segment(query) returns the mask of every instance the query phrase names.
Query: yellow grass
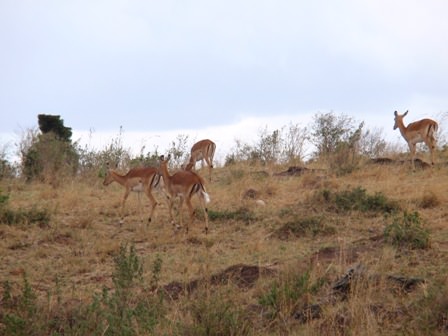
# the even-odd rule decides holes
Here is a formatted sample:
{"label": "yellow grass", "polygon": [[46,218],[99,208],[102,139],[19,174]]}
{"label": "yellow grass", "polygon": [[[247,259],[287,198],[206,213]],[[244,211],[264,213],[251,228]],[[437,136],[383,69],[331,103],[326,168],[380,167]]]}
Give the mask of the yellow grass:
{"label": "yellow grass", "polygon": [[[145,282],[151,280],[151,266],[158,255],[162,260],[160,286],[175,281],[184,283],[218,273],[233,265],[240,264],[266,266],[281,272],[304,270],[312,266],[312,277],[317,278],[325,276],[334,281],[353,263],[349,254],[350,248],[357,242],[381,235],[388,219],[380,215],[367,216],[358,212],[346,213],[325,212],[325,221],[337,229],[334,235],[305,236],[281,241],[272,235],[285,221],[279,212],[290,208],[298,218],[321,216],[324,208],[322,204],[315,203],[317,190],[341,191],[361,186],[370,194],[380,192],[401,204],[402,208],[420,213],[425,226],[431,233],[431,248],[427,250],[401,252],[391,245],[383,244],[360,251],[357,261],[366,265],[371,274],[394,274],[425,278],[428,286],[447,272],[448,232],[448,169],[438,167],[428,170],[411,171],[409,166],[386,166],[367,165],[349,175],[338,177],[326,172],[311,173],[293,177],[264,177],[258,174],[263,168],[236,166],[214,169],[212,182],[205,185],[212,199],[208,207],[212,211],[235,211],[242,208],[251,210],[257,219],[247,222],[231,220],[211,221],[209,235],[203,234],[204,222],[197,218],[187,235],[182,231],[175,231],[170,223],[163,194],[159,193],[155,195],[160,204],[150,225],[140,221],[136,194],[131,194],[126,205],[125,225],[119,226],[120,202],[124,192],[121,186],[115,185],[104,187],[101,180],[67,181],[58,188],[38,183],[26,184],[15,181],[2,181],[0,187],[3,193],[9,190],[9,206],[14,209],[42,208],[50,211],[52,217],[49,227],[0,224],[0,279],[11,283],[15,292],[20,291],[24,273],[42,300],[55,290],[55,279],[59,279],[61,292],[66,302],[87,302],[105,286],[111,289],[114,257],[122,244],[133,243],[143,262]],[[415,292],[403,297],[379,294],[377,290],[386,291],[386,285],[367,285],[356,289],[351,300],[324,306],[323,317],[302,325],[287,316],[283,325],[258,325],[253,334],[298,334],[313,335],[338,330],[345,322],[353,335],[378,335],[399,333],[403,319],[390,315],[378,316],[365,307],[382,302],[384,311],[397,311],[419,295],[424,295],[424,288],[418,288]],[[257,303],[259,296],[269,288],[272,278],[261,278],[252,289],[243,291],[229,285],[227,292],[244,306]],[[174,303],[167,315],[172,320],[192,320],[185,310],[187,303],[181,300]],[[311,257],[320,250],[332,247],[338,251],[332,260],[316,260]],[[265,202],[264,206],[257,204],[254,199],[244,199],[243,194],[251,188],[257,191],[257,197]],[[149,212],[148,200],[142,195],[145,218]],[[172,327],[166,323],[159,331],[169,333]],[[278,172],[282,167],[274,167]],[[201,172],[206,177],[206,169]]]}

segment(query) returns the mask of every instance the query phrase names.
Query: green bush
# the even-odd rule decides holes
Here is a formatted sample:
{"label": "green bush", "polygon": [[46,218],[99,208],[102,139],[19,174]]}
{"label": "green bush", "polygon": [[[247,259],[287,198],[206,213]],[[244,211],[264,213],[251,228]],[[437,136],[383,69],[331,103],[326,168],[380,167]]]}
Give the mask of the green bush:
{"label": "green bush", "polygon": [[288,239],[290,236],[299,237],[306,235],[311,235],[314,237],[320,234],[334,234],[337,230],[331,226],[326,224],[323,217],[306,217],[304,218],[296,218],[287,222],[275,231],[274,237],[275,236],[280,239]]}
{"label": "green bush", "polygon": [[428,230],[422,227],[421,218],[417,211],[410,213],[404,212],[402,217],[395,217],[392,223],[385,227],[384,234],[386,241],[399,248],[422,249],[427,249],[430,245],[430,235]]}
{"label": "green bush", "polygon": [[252,213],[249,209],[242,207],[234,211],[230,211],[226,210],[220,211],[209,210],[208,213],[209,219],[212,221],[224,221],[228,220],[241,221],[247,224],[248,224],[253,221],[257,219],[256,218],[253,212]]}
{"label": "green bush", "polygon": [[49,210],[45,209],[38,209],[34,207],[30,209],[24,209],[14,210],[7,207],[0,207],[0,223],[3,223],[9,225],[21,224],[25,225],[36,224],[41,228],[48,227],[50,222],[51,216]]}
{"label": "green bush", "polygon": [[321,191],[321,194],[324,201],[334,204],[335,208],[340,211],[358,211],[370,213],[383,213],[390,214],[395,212],[400,209],[398,203],[388,199],[384,194],[378,192],[373,195],[368,195],[365,189],[361,187],[357,187],[352,189],[339,192],[333,192],[326,190]]}

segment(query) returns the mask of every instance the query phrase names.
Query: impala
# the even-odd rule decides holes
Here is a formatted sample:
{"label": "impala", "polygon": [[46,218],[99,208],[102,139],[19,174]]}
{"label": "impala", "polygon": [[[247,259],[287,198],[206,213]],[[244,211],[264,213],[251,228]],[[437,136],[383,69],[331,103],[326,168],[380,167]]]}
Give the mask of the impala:
{"label": "impala", "polygon": [[195,173],[190,171],[182,170],[170,175],[168,171],[168,162],[170,158],[169,154],[166,160],[162,154],[159,159],[160,162],[159,173],[162,176],[166,193],[169,195],[169,212],[170,218],[173,224],[175,223],[172,211],[174,201],[177,196],[180,196],[179,214],[180,220],[180,226],[182,226],[182,207],[184,200],[186,203],[188,208],[190,219],[189,224],[186,225],[186,232],[188,232],[189,226],[193,223],[194,210],[191,203],[191,199],[194,194],[198,196],[202,208],[204,212],[205,222],[205,232],[208,233],[208,212],[206,205],[210,200],[210,198],[204,187],[203,179]]}
{"label": "impala", "polygon": [[407,142],[410,150],[413,169],[415,170],[415,166],[416,146],[417,143],[424,142],[428,147],[430,151],[431,155],[431,162],[434,166],[434,152],[436,147],[436,143],[435,134],[437,132],[438,126],[437,122],[433,120],[429,119],[424,119],[411,123],[406,127],[404,124],[403,119],[408,113],[408,111],[401,115],[396,111],[394,112],[395,118],[395,123],[393,129],[399,128],[401,134]]}
{"label": "impala", "polygon": [[204,139],[197,142],[193,145],[191,149],[189,161],[185,169],[190,171],[194,168],[197,161],[201,161],[204,167],[204,159],[208,165],[209,175],[209,179],[211,182],[211,173],[213,166],[213,160],[216,148],[216,144],[212,141],[208,139]]}
{"label": "impala", "polygon": [[150,215],[148,219],[148,224],[151,220],[157,203],[152,194],[152,190],[159,185],[160,180],[160,176],[158,173],[158,169],[153,167],[142,167],[138,168],[131,168],[125,176],[118,173],[114,169],[109,169],[103,183],[106,186],[110,184],[114,181],[121,185],[125,188],[125,193],[121,202],[121,218],[120,223],[124,223],[124,211],[125,203],[131,191],[138,193],[139,210],[141,214],[141,206],[140,193],[144,192],[150,200]]}

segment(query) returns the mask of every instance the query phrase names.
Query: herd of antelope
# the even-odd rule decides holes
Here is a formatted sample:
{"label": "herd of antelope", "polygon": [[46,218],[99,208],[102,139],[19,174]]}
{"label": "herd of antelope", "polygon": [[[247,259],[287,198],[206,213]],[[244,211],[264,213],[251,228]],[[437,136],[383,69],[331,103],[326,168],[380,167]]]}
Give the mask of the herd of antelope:
{"label": "herd of antelope", "polygon": [[[182,206],[185,201],[188,208],[189,216],[189,222],[185,227],[187,233],[194,217],[194,211],[191,201],[193,195],[197,195],[204,213],[205,221],[205,232],[208,233],[208,214],[206,204],[211,200],[205,187],[203,178],[198,174],[194,170],[197,161],[201,161],[204,166],[204,160],[208,167],[208,177],[211,182],[213,162],[216,146],[214,142],[206,138],[196,143],[192,146],[188,163],[182,167],[183,169],[171,175],[168,170],[168,162],[170,157],[159,156],[159,168],[152,167],[136,168],[131,168],[125,176],[109,168],[103,184],[108,185],[114,181],[123,186],[126,190],[121,203],[121,224],[124,220],[124,208],[127,197],[131,191],[138,192],[139,208],[141,208],[140,192],[144,192],[150,201],[150,215],[147,222],[150,223],[155,209],[158,204],[151,192],[158,187],[166,195],[168,202],[169,215],[173,225],[177,228],[182,227]],[[438,128],[437,122],[430,119],[424,119],[404,125],[403,118],[407,115],[408,111],[401,115],[395,110],[394,115],[395,123],[393,129],[399,128],[401,134],[408,144],[410,150],[412,166],[415,170],[416,144],[422,142],[426,144],[430,150],[432,166],[434,164],[434,152],[436,148],[436,141],[435,134]],[[180,225],[176,225],[172,208],[176,197],[180,197],[179,214]]]}
{"label": "herd of antelope", "polygon": [[[121,218],[120,223],[124,222],[124,208],[127,198],[131,191],[137,192],[139,201],[139,209],[141,213],[141,204],[140,195],[143,191],[150,200],[150,215],[147,222],[151,222],[154,211],[158,204],[151,192],[158,187],[166,195],[168,202],[169,214],[173,225],[179,229],[182,225],[182,206],[185,201],[188,208],[190,218],[188,223],[185,227],[188,233],[189,226],[193,221],[194,215],[194,211],[191,200],[194,195],[198,196],[204,213],[205,221],[205,232],[208,233],[208,216],[206,204],[211,200],[206,190],[204,181],[202,177],[194,171],[195,165],[197,161],[207,162],[209,172],[209,181],[211,181],[211,174],[213,166],[213,162],[216,146],[213,141],[206,139],[194,144],[191,150],[189,161],[182,170],[178,171],[171,175],[168,170],[169,155],[166,159],[163,155],[159,157],[159,167],[142,167],[130,169],[127,174],[123,175],[109,168],[103,183],[103,185],[108,185],[114,181],[121,185],[125,188],[125,193],[121,202]],[[172,208],[177,197],[180,197],[179,213],[180,225],[175,224]]]}

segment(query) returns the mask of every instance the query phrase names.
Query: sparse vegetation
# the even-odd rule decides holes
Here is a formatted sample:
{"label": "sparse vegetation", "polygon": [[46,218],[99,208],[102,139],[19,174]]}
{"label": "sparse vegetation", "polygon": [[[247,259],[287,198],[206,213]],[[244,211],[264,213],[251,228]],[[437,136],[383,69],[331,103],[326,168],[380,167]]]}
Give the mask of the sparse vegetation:
{"label": "sparse vegetation", "polygon": [[333,192],[327,189],[322,190],[319,192],[324,200],[328,203],[335,206],[336,209],[340,211],[357,211],[369,213],[377,213],[390,214],[400,209],[396,201],[389,200],[382,192],[378,192],[373,195],[368,195],[366,189],[360,187],[356,187],[350,190],[339,191]]}
{"label": "sparse vegetation", "polygon": [[405,211],[401,217],[396,216],[391,224],[387,225],[384,232],[384,236],[388,242],[400,248],[423,249],[429,248],[430,244],[430,235],[428,230],[423,227],[421,217],[417,211],[410,213]]}
{"label": "sparse vegetation", "polygon": [[38,209],[34,206],[29,209],[12,209],[9,205],[9,195],[5,195],[0,191],[0,223],[8,225],[25,225],[36,224],[42,228],[48,226],[50,221],[51,215],[49,209]]}
{"label": "sparse vegetation", "polygon": [[291,236],[297,238],[303,237],[305,235],[310,235],[314,237],[318,235],[330,235],[336,233],[336,228],[327,222],[329,220],[322,216],[320,217],[309,217],[299,218],[297,217],[293,219],[288,221],[275,231],[274,236],[280,239],[284,240],[290,238]]}
{"label": "sparse vegetation", "polygon": [[[362,156],[382,151],[382,144],[376,132],[365,152],[352,152],[356,147],[346,147],[363,125],[352,125],[340,138],[341,153],[354,153],[362,157],[345,171],[344,154],[331,164],[316,154],[306,174],[279,176],[272,173],[283,171],[289,163],[305,164],[299,147],[307,131],[294,124],[289,131],[298,136],[287,145],[283,129],[273,133],[266,130],[254,146],[240,146],[224,167],[215,167],[213,181],[206,186],[211,198],[208,208],[211,225],[209,234],[203,233],[197,217],[188,234],[172,229],[163,192],[154,194],[159,204],[155,217],[149,226],[141,225],[136,196],[129,197],[127,222],[120,226],[118,212],[123,190],[113,187],[105,190],[99,177],[103,164],[109,160],[123,171],[134,165],[149,164],[154,156],[142,150],[138,157],[132,157],[119,138],[100,152],[76,149],[80,159],[77,174],[62,174],[56,186],[37,179],[26,183],[20,176],[3,177],[0,181],[0,279],[0,335],[328,335],[442,335],[447,333],[447,272],[446,241],[448,230],[444,224],[447,182],[444,167],[413,172],[405,165],[387,166],[364,164]],[[178,159],[173,170],[184,160],[186,137],[179,137],[165,153],[177,153]],[[243,197],[248,190],[257,190],[257,197]],[[363,265],[360,274],[353,272],[353,265]],[[199,169],[198,173],[204,177],[208,172]],[[263,199],[262,206],[257,204],[258,196]]]}
{"label": "sparse vegetation", "polygon": [[248,224],[252,221],[256,220],[256,217],[254,213],[247,208],[242,207],[234,211],[224,210],[220,211],[216,210],[209,210],[209,219],[212,221],[228,221],[230,220],[235,221],[241,221],[247,224]]}

